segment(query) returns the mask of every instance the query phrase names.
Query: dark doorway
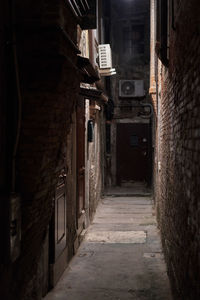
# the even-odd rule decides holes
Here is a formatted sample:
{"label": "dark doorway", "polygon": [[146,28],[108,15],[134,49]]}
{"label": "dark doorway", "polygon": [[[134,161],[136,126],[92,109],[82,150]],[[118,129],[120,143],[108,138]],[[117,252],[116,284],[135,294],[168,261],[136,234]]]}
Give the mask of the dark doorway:
{"label": "dark doorway", "polygon": [[150,135],[150,125],[141,123],[137,124],[129,123],[121,123],[117,125],[117,185],[121,185],[126,182],[132,183],[136,181],[149,182],[150,166],[150,144],[151,140]]}

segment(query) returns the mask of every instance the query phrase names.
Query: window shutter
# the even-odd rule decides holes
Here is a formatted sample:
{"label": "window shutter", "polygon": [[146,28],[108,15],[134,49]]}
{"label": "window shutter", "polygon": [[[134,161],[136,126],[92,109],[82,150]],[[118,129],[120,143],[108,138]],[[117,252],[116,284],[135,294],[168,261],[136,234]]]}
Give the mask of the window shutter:
{"label": "window shutter", "polygon": [[73,11],[78,18],[79,18],[80,22],[79,22],[82,29],[94,29],[97,27],[96,16],[96,0],[68,0],[69,3]]}

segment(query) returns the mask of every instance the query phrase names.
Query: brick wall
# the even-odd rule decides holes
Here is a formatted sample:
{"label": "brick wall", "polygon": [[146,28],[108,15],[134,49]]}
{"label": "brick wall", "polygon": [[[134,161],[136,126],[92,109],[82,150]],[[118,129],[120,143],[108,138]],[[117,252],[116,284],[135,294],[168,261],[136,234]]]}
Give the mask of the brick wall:
{"label": "brick wall", "polygon": [[[103,165],[102,157],[102,153],[103,149],[101,132],[102,128],[103,112],[101,106],[101,111],[96,110],[94,121],[94,140],[93,142],[89,144],[89,156],[90,160],[89,181],[89,215],[91,222],[93,218],[96,211],[97,206],[101,196],[102,188],[102,174],[103,170],[102,163]],[[94,109],[93,112],[94,114]]]}
{"label": "brick wall", "polygon": [[72,41],[76,44],[76,20],[67,5],[60,1],[16,1],[16,13],[17,47],[22,98],[22,118],[20,139],[17,157],[17,189],[21,196],[22,224],[21,254],[15,263],[1,267],[1,274],[0,281],[2,299],[41,299],[41,285],[38,274],[40,266],[41,246],[45,240],[48,226],[52,212],[52,200],[59,171],[61,156],[60,150],[63,142],[66,142],[71,122],[71,115],[77,95],[79,86],[78,75],[75,68],[77,52],[75,48],[59,27],[63,27]]}
{"label": "brick wall", "polygon": [[163,66],[157,71],[161,71],[161,78],[158,83],[161,87],[160,117],[159,132],[160,130],[159,148],[157,154],[161,163],[161,168],[158,174],[157,180],[160,184],[157,190],[157,208],[159,225],[161,230],[163,246],[169,274],[174,295],[174,299],[190,299],[192,300],[200,298],[200,251],[200,241],[199,237],[200,231],[200,225],[199,221],[200,213],[200,204],[199,200],[200,190],[199,186],[200,178],[200,108],[199,104],[200,90],[200,30],[199,23],[200,7],[199,2],[194,0],[190,1],[182,0],[179,8],[176,12],[176,16],[175,31],[171,30],[170,41],[170,49],[169,70]]}

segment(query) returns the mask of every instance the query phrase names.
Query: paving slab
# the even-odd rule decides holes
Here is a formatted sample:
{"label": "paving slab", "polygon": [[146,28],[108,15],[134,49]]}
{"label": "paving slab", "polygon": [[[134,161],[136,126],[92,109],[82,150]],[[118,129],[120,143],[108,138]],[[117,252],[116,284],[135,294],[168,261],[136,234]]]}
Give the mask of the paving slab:
{"label": "paving slab", "polygon": [[161,246],[159,234],[152,206],[152,199],[149,197],[118,197],[117,202],[114,196],[113,198],[105,198],[101,201],[94,219],[88,230],[82,243],[75,257],[73,258],[58,284],[45,298],[45,300],[108,300],[171,300],[171,293]]}
{"label": "paving slab", "polygon": [[96,231],[94,232],[90,231],[87,235],[85,240],[89,242],[109,243],[131,244],[144,243],[146,242],[146,233],[143,231]]}

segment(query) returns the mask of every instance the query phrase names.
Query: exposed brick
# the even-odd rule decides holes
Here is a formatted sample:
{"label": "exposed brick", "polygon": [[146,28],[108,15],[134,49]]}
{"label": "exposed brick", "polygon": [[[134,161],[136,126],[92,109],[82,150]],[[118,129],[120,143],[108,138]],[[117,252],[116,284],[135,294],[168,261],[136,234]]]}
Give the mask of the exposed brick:
{"label": "exposed brick", "polygon": [[159,225],[161,229],[162,239],[169,274],[174,295],[174,299],[184,299],[191,300],[200,298],[200,270],[199,257],[200,241],[199,237],[200,229],[200,225],[198,219],[200,212],[199,207],[200,143],[199,101],[200,93],[199,87],[200,73],[200,58],[198,51],[200,44],[199,30],[197,25],[199,20],[200,6],[198,2],[194,0],[189,2],[182,0],[180,9],[177,13],[176,26],[176,31],[171,30],[170,41],[170,51],[169,70],[162,66],[159,81],[161,88],[160,135],[158,154],[162,169],[154,174],[156,174],[155,182],[157,186],[156,195],[156,202]]}

